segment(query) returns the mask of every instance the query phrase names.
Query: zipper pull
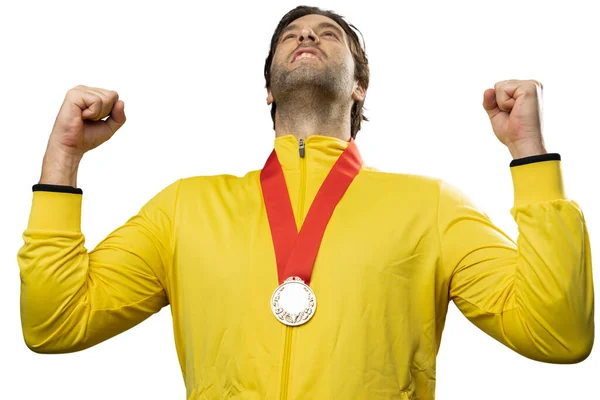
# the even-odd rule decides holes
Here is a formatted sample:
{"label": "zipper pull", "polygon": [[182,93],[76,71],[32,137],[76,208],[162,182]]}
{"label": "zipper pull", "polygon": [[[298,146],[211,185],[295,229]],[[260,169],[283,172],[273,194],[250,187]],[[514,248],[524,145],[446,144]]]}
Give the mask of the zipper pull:
{"label": "zipper pull", "polygon": [[300,139],[299,145],[299,149],[300,157],[302,157],[302,159],[305,155],[305,148],[304,139]]}

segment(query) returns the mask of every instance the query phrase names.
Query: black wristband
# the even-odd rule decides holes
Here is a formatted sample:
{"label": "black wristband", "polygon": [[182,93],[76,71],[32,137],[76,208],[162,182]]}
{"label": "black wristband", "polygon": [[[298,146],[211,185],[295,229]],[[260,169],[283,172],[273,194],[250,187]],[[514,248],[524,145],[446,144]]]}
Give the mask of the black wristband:
{"label": "black wristband", "polygon": [[32,186],[32,192],[39,191],[45,191],[65,193],[82,194],[82,189],[71,186],[65,185],[41,184],[38,183]]}
{"label": "black wristband", "polygon": [[537,155],[526,157],[515,159],[511,161],[510,166],[511,167],[529,164],[532,163],[546,161],[556,160],[561,161],[561,156],[557,153],[549,153],[547,154]]}

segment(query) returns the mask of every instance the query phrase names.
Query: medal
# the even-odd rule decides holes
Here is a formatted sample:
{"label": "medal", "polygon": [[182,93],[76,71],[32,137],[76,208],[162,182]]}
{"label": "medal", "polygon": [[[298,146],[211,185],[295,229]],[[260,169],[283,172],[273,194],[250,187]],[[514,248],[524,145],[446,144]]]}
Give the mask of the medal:
{"label": "medal", "polygon": [[316,299],[314,293],[311,288],[307,285],[299,277],[290,277],[283,282],[275,291],[272,296],[271,303],[271,307],[274,314],[280,321],[287,325],[294,326],[306,323],[314,314],[316,306]]}
{"label": "medal", "polygon": [[[299,232],[298,232],[283,172],[275,151],[273,150],[260,174],[261,186],[272,237],[277,265],[279,285],[272,295],[270,304],[274,316],[285,325],[296,326],[306,323],[312,318],[316,310],[316,297],[309,285],[315,260],[327,225],[335,208],[362,166],[362,160],[355,142],[351,137],[348,145],[328,174],[318,191]],[[300,156],[304,157],[303,139],[300,139]]]}

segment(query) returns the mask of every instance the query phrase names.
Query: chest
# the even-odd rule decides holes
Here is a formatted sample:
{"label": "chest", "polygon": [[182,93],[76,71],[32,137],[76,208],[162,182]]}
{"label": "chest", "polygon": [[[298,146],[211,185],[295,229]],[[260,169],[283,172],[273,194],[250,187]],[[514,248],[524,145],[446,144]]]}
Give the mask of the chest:
{"label": "chest", "polygon": [[[435,271],[435,260],[438,250],[437,237],[432,225],[433,215],[400,208],[391,201],[372,202],[371,207],[365,207],[364,200],[348,197],[338,204],[327,225],[317,253],[311,276],[311,287],[316,291],[337,286],[346,288],[338,299],[344,301],[344,292],[349,296],[365,295],[375,288],[411,292],[428,280]],[[216,297],[238,296],[245,293],[250,296],[253,291],[264,291],[268,297],[278,284],[277,266],[271,231],[265,208],[259,199],[218,203],[203,207],[186,206],[179,215],[175,253],[175,267],[183,289],[194,292],[199,288]]]}

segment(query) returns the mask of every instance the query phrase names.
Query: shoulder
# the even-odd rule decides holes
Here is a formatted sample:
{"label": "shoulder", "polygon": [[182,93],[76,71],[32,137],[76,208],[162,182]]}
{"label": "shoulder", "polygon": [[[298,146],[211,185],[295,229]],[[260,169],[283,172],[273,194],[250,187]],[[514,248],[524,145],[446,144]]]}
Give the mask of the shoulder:
{"label": "shoulder", "polygon": [[406,190],[425,190],[435,192],[436,196],[443,198],[450,198],[456,201],[465,201],[470,202],[469,198],[459,187],[444,179],[437,177],[420,174],[415,174],[395,172],[385,172],[370,166],[364,165],[361,171],[368,180],[373,180],[381,182],[389,182],[395,185],[400,185]]}
{"label": "shoulder", "polygon": [[402,187],[403,189],[412,191],[417,190],[439,191],[443,181],[439,178],[421,174],[416,174],[396,172],[389,172],[380,170],[372,166],[367,165],[363,165],[360,173],[365,180],[375,182],[388,183],[394,186]]}
{"label": "shoulder", "polygon": [[250,179],[255,175],[260,173],[260,171],[250,171],[243,176],[239,176],[231,174],[205,175],[198,175],[179,178],[183,187],[193,187],[209,185],[227,185],[232,184],[241,183],[246,180]]}
{"label": "shoulder", "polygon": [[210,196],[217,193],[220,195],[227,193],[245,192],[258,183],[260,176],[260,170],[255,171],[248,171],[245,175],[241,176],[230,174],[206,175],[198,175],[179,178],[180,185],[179,192],[182,197],[192,196],[198,198],[198,196]]}

